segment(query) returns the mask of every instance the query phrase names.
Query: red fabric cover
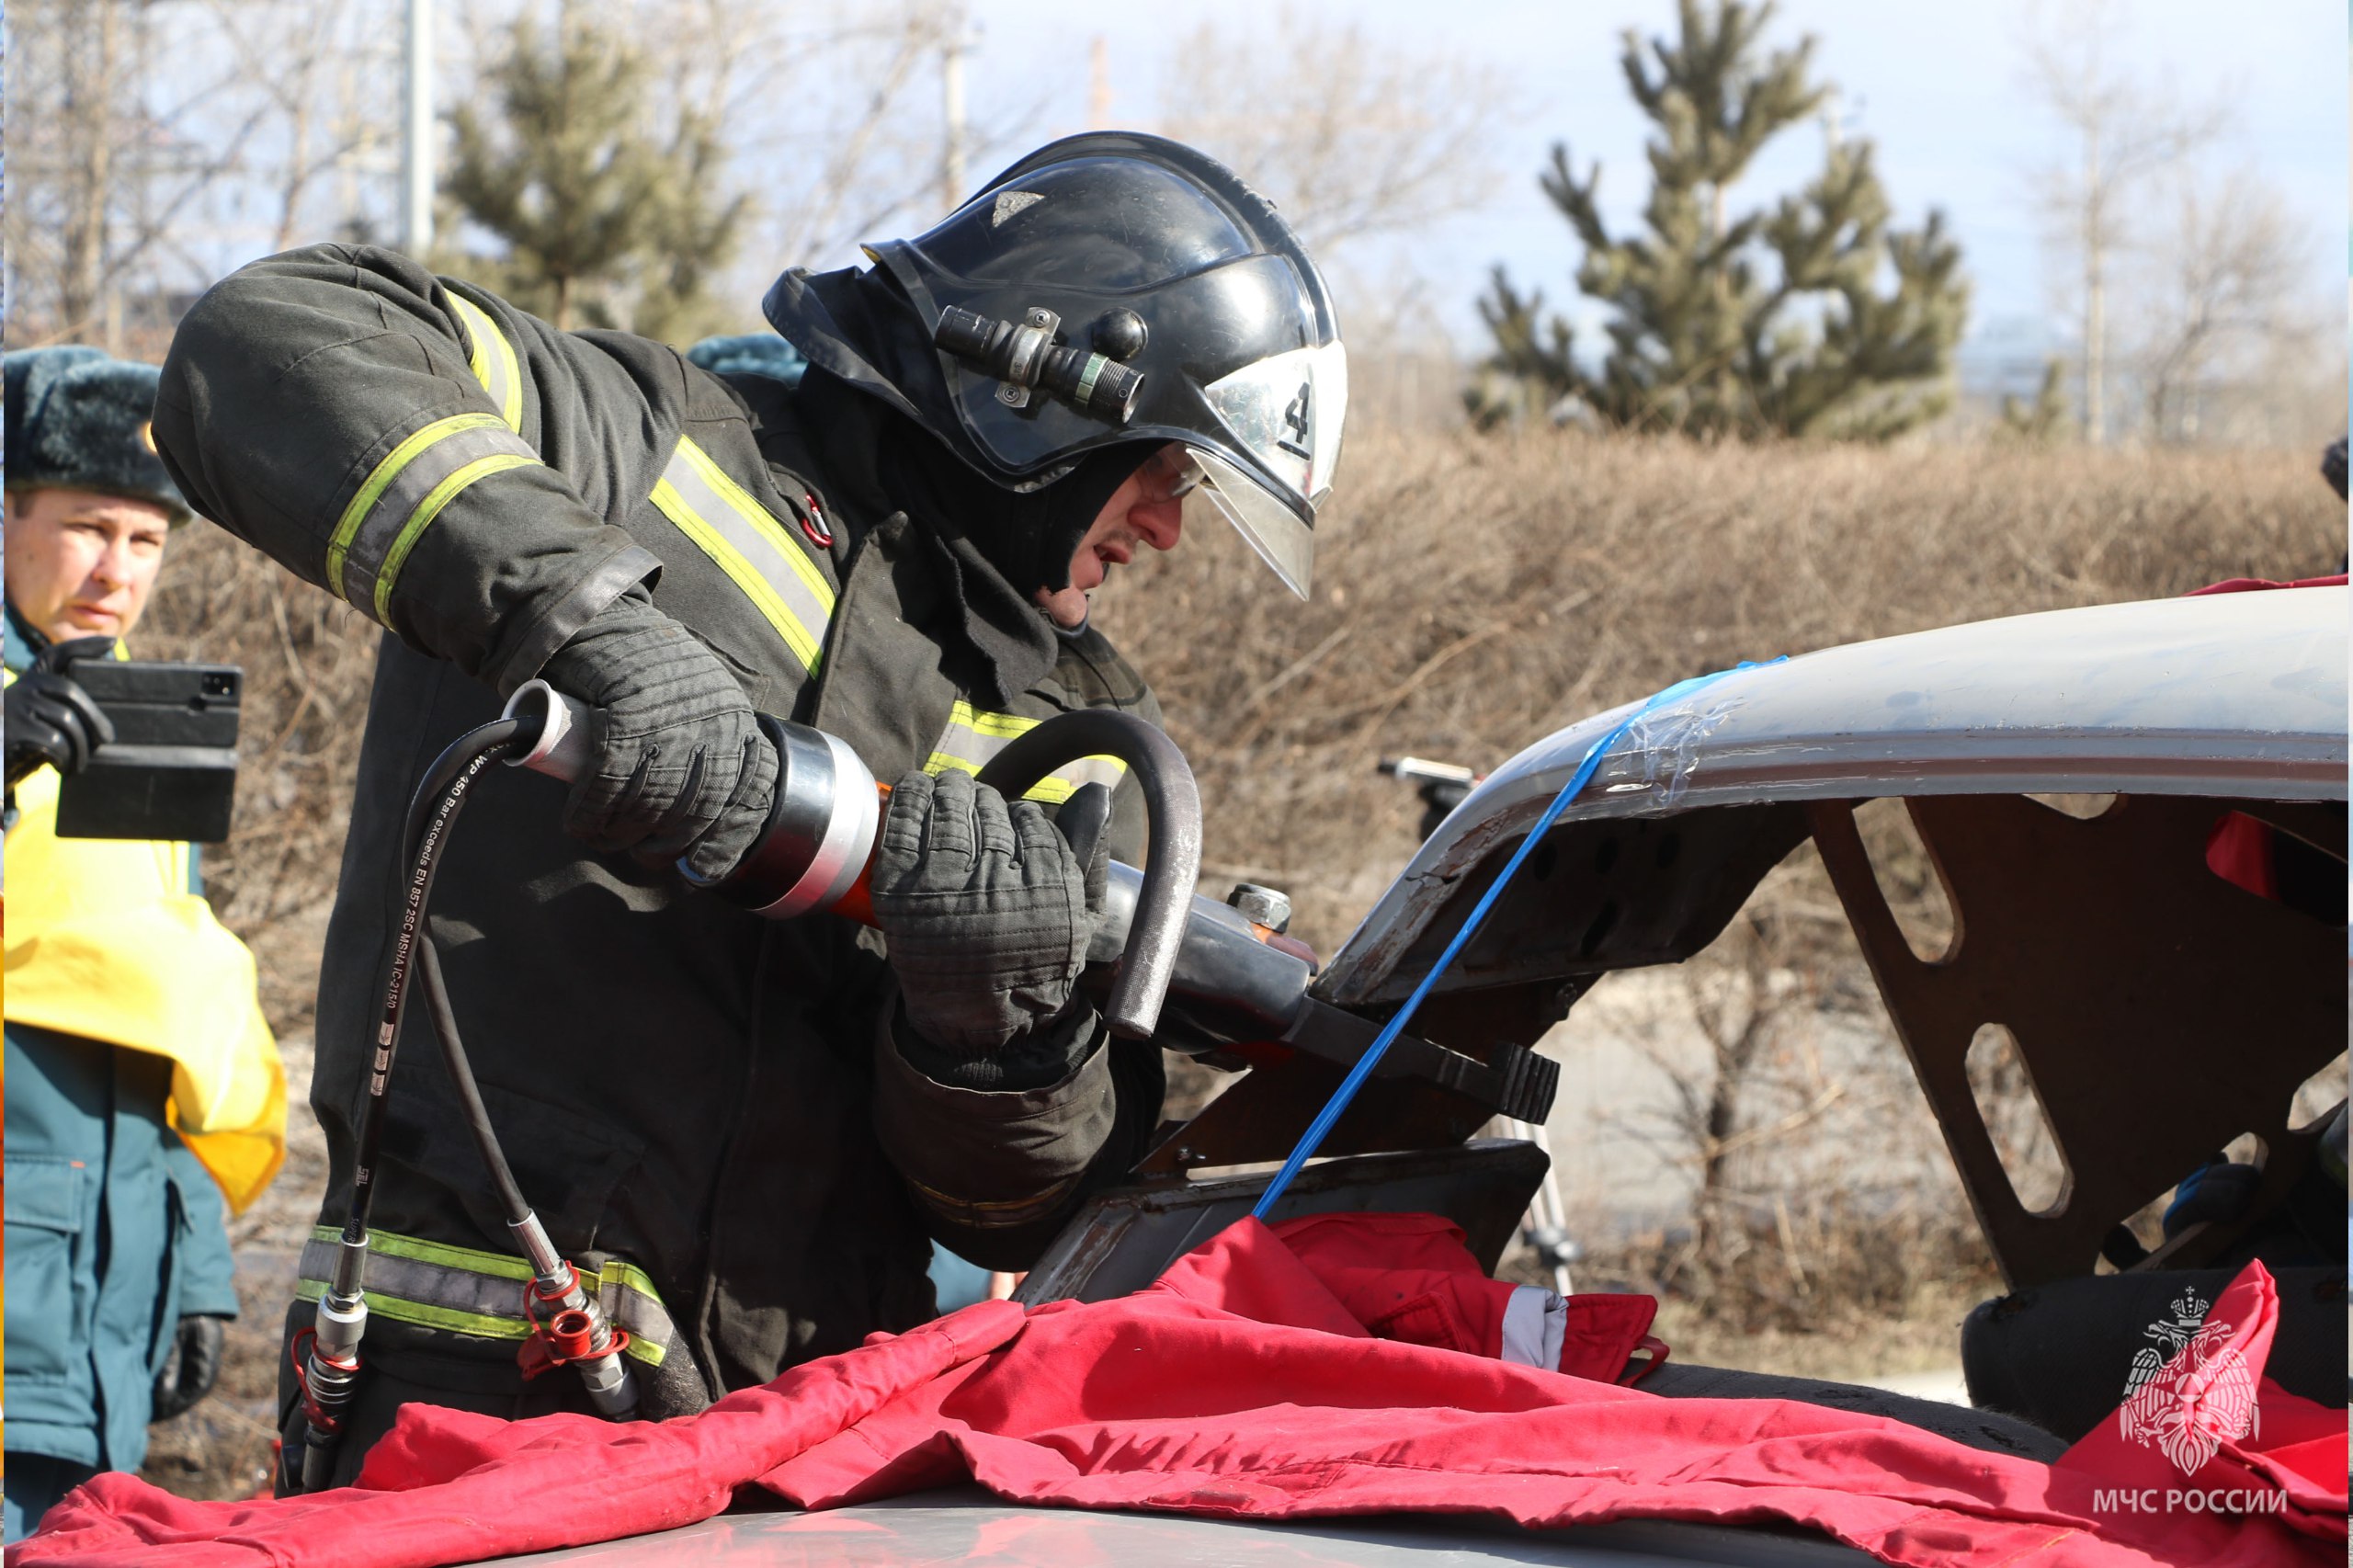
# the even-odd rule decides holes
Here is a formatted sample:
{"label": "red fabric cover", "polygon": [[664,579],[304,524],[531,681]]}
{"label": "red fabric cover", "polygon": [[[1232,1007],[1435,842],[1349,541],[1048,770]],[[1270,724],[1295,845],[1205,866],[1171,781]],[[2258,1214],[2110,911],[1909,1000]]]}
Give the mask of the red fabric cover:
{"label": "red fabric cover", "polygon": [[[1303,1217],[1277,1223],[1272,1232],[1332,1293],[1350,1315],[1377,1336],[1499,1358],[1505,1312],[1517,1287],[1487,1277],[1467,1247],[1462,1229],[1444,1218],[1427,1214],[1344,1213]],[[1558,1371],[1604,1381],[1618,1381],[1655,1318],[1656,1301],[1649,1296],[1581,1292],[1567,1299],[1567,1321]]]}
{"label": "red fabric cover", "polygon": [[2276,1489],[2287,1492],[2286,1523],[2325,1539],[2347,1540],[2347,1415],[2293,1395],[2262,1375],[2277,1326],[2276,1284],[2259,1264],[2250,1264],[2208,1311],[2197,1334],[2152,1380],[2146,1397],[2128,1400],[2059,1460],[2056,1466],[2097,1477],[2102,1484],[2157,1492]]}
{"label": "red fabric cover", "polygon": [[[1162,1286],[1114,1301],[1019,1309],[987,1302],[896,1339],[882,1338],[663,1426],[608,1427],[579,1417],[502,1424],[412,1406],[366,1474],[373,1487],[280,1503],[182,1504],[127,1476],[108,1476],[75,1492],[10,1562],[216,1568],[418,1568],[657,1528],[707,1516],[735,1483],[753,1479],[810,1507],[862,1501],[968,1474],[1014,1502],[1271,1518],[1413,1510],[1482,1512],[1545,1526],[1632,1517],[1800,1521],[1899,1563],[2011,1568],[2331,1563],[2341,1550],[2268,1517],[2096,1512],[2092,1489],[2109,1484],[2093,1448],[2057,1467],[1973,1450],[1889,1420],[1790,1402],[1669,1400],[1596,1381],[1329,1328],[1339,1301],[1256,1221],[1244,1221],[1178,1264]],[[2268,1278],[2251,1264],[2236,1299],[2251,1361],[2268,1346]],[[1244,1317],[1214,1301],[1222,1278],[1262,1317]],[[2311,1436],[2268,1456],[2274,1465],[2325,1437]]]}
{"label": "red fabric cover", "polygon": [[2235,578],[2224,580],[2190,592],[2183,597],[2200,597],[2226,593],[2312,587],[2344,586],[2347,585],[2347,574],[2341,574],[2299,580],[2274,580],[2249,578]]}
{"label": "red fabric cover", "polygon": [[2249,892],[2277,901],[2278,892],[2273,848],[2273,829],[2242,812],[2231,812],[2219,818],[2208,836],[2205,858],[2208,867],[2217,875]]}
{"label": "red fabric cover", "polygon": [[1375,1336],[1493,1358],[1501,1356],[1504,1317],[1515,1287],[1487,1277],[1468,1252],[1462,1231],[1449,1221],[1430,1214],[1347,1213],[1303,1217],[1273,1227],[1273,1233],[1350,1314]]}
{"label": "red fabric cover", "polygon": [[7,1564],[146,1565],[160,1568],[418,1568],[614,1540],[693,1522],[721,1512],[737,1484],[1021,1332],[1022,1310],[1009,1302],[989,1301],[900,1336],[797,1368],[770,1384],[733,1393],[695,1417],[663,1423],[610,1424],[586,1415],[557,1415],[514,1423],[425,1404],[404,1407],[393,1432],[371,1449],[357,1485],[300,1498],[203,1503],[180,1500],[126,1473],[100,1474],[51,1510],[41,1531],[6,1549]]}

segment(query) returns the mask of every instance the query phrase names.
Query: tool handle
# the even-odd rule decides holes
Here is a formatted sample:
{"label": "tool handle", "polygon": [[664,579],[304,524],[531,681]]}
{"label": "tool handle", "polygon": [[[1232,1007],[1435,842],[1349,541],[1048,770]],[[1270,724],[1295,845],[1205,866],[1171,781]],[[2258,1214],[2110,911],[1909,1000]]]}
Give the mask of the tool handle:
{"label": "tool handle", "polygon": [[1131,1039],[1148,1038],[1154,1029],[1184,943],[1202,851],[1203,829],[1198,787],[1180,749],[1160,730],[1131,713],[1109,708],[1086,708],[1056,714],[1015,738],[980,770],[978,780],[1010,797],[1022,794],[1056,768],[1091,756],[1107,755],[1126,762],[1142,790],[1150,829],[1151,856],[1139,887],[1134,915],[1103,1014],[1113,1032]]}

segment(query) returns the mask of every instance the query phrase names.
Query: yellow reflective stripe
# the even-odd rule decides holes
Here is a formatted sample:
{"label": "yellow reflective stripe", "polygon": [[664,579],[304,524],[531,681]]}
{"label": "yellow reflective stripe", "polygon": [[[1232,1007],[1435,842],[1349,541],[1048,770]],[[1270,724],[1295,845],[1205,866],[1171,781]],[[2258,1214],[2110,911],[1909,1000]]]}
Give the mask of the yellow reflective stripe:
{"label": "yellow reflective stripe", "polygon": [[829,620],[835,598],[824,576],[783,526],[764,508],[691,439],[681,437],[677,455],[685,460],[726,505],[777,549],[811,597],[822,606],[824,619]]}
{"label": "yellow reflective stripe", "polygon": [[659,1303],[662,1298],[651,1279],[642,1270],[622,1260],[609,1258],[603,1264],[599,1276],[600,1284],[606,1286],[617,1285],[638,1292]]}
{"label": "yellow reflective stripe", "polygon": [[[519,1340],[529,1336],[529,1326],[521,1320],[472,1313],[410,1301],[363,1289],[362,1295],[371,1312],[397,1321],[416,1324],[483,1337]],[[325,1282],[302,1278],[297,1282],[296,1298],[314,1304],[325,1295]]]}
{"label": "yellow reflective stripe", "polygon": [[345,509],[328,543],[325,575],[329,589],[341,594],[344,561],[361,524],[392,480],[421,452],[439,440],[462,431],[497,424],[495,417],[477,413],[449,416],[426,425],[407,437],[381,460]]}
{"label": "yellow reflective stripe", "polygon": [[[622,1258],[605,1258],[595,1283],[596,1293],[614,1320],[632,1328],[631,1356],[650,1365],[660,1365],[667,1352],[660,1339],[642,1335],[642,1327],[651,1322],[665,1334],[676,1333],[661,1297],[648,1274]],[[523,1286],[534,1278],[530,1266],[521,1257],[378,1231],[369,1233],[369,1254]],[[487,1337],[518,1339],[529,1335],[528,1320],[517,1313],[481,1312],[400,1295],[389,1290],[362,1289],[371,1308],[395,1319]],[[324,1294],[325,1280],[304,1273],[298,1280],[298,1299],[314,1302]],[[312,1243],[331,1247],[339,1245],[342,1234],[338,1227],[319,1224],[311,1233]],[[306,1248],[305,1266],[317,1267],[313,1256]],[[412,1278],[408,1289],[425,1282]]]}
{"label": "yellow reflective stripe", "polygon": [[403,526],[376,577],[373,609],[379,621],[389,626],[389,600],[394,584],[409,552],[426,528],[455,496],[474,482],[492,473],[534,463],[534,459],[512,453],[496,453],[470,461],[438,483]]}
{"label": "yellow reflective stripe", "polygon": [[[529,1280],[534,1273],[527,1261],[517,1256],[436,1243],[385,1232],[370,1231],[368,1241],[369,1251],[516,1280]],[[343,1234],[338,1227],[321,1225],[313,1228],[312,1240],[339,1244]],[[647,1293],[654,1294],[649,1284]]]}
{"label": "yellow reflective stripe", "polygon": [[522,406],[521,371],[514,347],[486,312],[452,290],[444,290],[468,331],[470,368],[479,382],[500,406],[500,416],[510,430],[519,434]]}
{"label": "yellow reflective stripe", "polygon": [[[1036,726],[1040,720],[976,709],[963,699],[953,702],[949,724],[924,765],[925,771],[935,776],[951,769],[975,775],[1010,742]],[[1025,793],[1025,799],[1060,805],[1084,785],[1097,781],[1115,789],[1126,773],[1126,764],[1114,756],[1097,756],[1082,758],[1048,775]]]}
{"label": "yellow reflective stripe", "polygon": [[780,525],[689,439],[681,436],[677,450],[653,491],[653,504],[712,559],[769,622],[794,656],[813,676],[820,665],[824,638],[836,601],[831,585]]}
{"label": "yellow reflective stripe", "polygon": [[1041,721],[1022,716],[975,710],[967,701],[958,700],[951,709],[951,724],[960,724],[982,735],[1008,741],[1027,733]]}
{"label": "yellow reflective stripe", "polygon": [[[371,1313],[391,1320],[485,1338],[518,1341],[528,1338],[531,1331],[525,1321],[471,1313],[410,1301],[363,1289],[362,1296]],[[623,1354],[650,1367],[659,1367],[666,1358],[666,1348],[655,1341],[632,1335]],[[299,1279],[295,1295],[298,1301],[316,1304],[326,1293],[324,1281]]]}

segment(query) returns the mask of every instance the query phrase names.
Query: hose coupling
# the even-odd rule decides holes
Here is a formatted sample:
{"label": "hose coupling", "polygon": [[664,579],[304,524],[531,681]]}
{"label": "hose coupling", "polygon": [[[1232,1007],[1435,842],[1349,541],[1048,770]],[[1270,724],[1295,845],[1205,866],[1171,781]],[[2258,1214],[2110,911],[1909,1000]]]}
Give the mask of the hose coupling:
{"label": "hose coupling", "polygon": [[611,1323],[600,1301],[583,1289],[575,1267],[560,1259],[555,1269],[541,1274],[526,1290],[526,1311],[533,1330],[517,1355],[527,1381],[557,1366],[572,1365],[579,1371],[592,1404],[603,1418],[618,1421],[635,1418],[639,1403],[634,1375],[625,1355],[631,1339],[627,1331]]}
{"label": "hose coupling", "polygon": [[363,1294],[355,1289],[347,1293],[331,1290],[319,1301],[313,1328],[298,1335],[292,1349],[306,1422],[300,1472],[301,1490],[309,1493],[326,1489],[331,1483],[335,1455],[341,1444],[344,1416],[353,1400],[361,1368],[358,1351],[369,1311]]}

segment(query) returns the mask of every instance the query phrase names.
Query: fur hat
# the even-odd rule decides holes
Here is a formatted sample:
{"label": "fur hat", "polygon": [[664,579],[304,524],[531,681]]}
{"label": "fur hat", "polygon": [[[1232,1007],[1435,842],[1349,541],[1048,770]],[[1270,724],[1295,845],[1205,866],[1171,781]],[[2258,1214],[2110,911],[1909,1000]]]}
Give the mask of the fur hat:
{"label": "fur hat", "polygon": [[5,371],[6,434],[6,484],[7,489],[70,488],[115,494],[160,505],[170,510],[175,527],[192,514],[156,451],[151,423],[161,370],[153,365],[113,359],[97,347],[62,346],[7,353],[0,363]]}

